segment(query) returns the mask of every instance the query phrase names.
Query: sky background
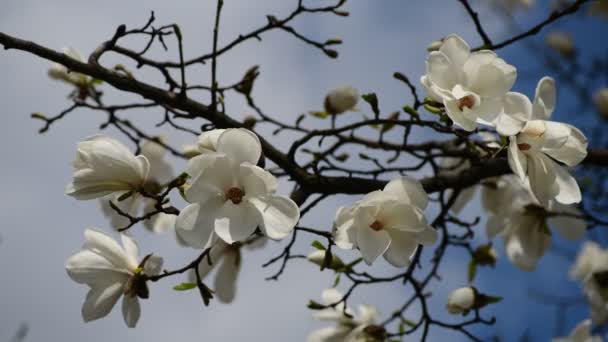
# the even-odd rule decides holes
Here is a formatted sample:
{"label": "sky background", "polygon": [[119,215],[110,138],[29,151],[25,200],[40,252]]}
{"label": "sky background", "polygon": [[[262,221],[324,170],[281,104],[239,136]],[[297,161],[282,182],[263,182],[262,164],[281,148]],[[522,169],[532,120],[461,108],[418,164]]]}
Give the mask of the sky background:
{"label": "sky background", "polygon": [[[309,299],[319,299],[321,290],[332,285],[333,275],[301,260],[292,260],[279,282],[264,281],[276,268],[263,269],[260,265],[281,251],[285,242],[268,244],[264,250],[245,252],[236,301],[228,306],[216,301],[204,308],[196,291],[179,293],[170,288],[184,279],[177,277],[151,285],[151,300],[144,301],[137,329],[126,329],[118,306],[107,318],[84,325],[79,313],[87,288],[69,280],[64,270],[65,259],[82,246],[84,228],[92,226],[111,231],[96,202],[77,201],[63,194],[71,175],[71,162],[77,142],[98,131],[103,115],[82,110],[55,124],[47,134],[37,135],[40,123],[29,118],[30,112],[56,113],[70,105],[66,97],[71,88],[46,78],[47,62],[19,51],[0,51],[0,114],[3,118],[0,133],[1,176],[0,225],[0,341],[8,341],[22,322],[30,326],[27,341],[164,341],[174,338],[215,341],[303,341],[310,332],[325,325],[314,321],[305,305]],[[457,1],[350,0],[346,6],[351,15],[347,18],[307,15],[294,23],[299,31],[320,41],[335,37],[343,38],[339,60],[332,60],[283,32],[272,32],[263,37],[263,42],[252,41],[225,55],[219,66],[220,82],[235,82],[251,65],[260,65],[262,73],[253,92],[258,104],[269,114],[285,121],[295,120],[299,113],[320,108],[327,89],[350,83],[364,92],[376,91],[386,112],[411,102],[407,89],[392,78],[392,73],[399,70],[415,82],[424,73],[427,43],[456,32],[476,47],[480,42],[471,21]],[[182,0],[177,2],[161,1],[3,0],[0,16],[0,31],[57,49],[70,45],[88,54],[102,41],[109,39],[118,25],[142,26],[152,9],[156,12],[157,24],[178,23],[184,35],[186,57],[210,50],[215,1]],[[513,268],[502,254],[495,272],[482,268],[475,284],[483,292],[505,296],[505,301],[484,311],[500,319],[495,326],[478,330],[484,339],[497,334],[512,342],[529,330],[534,341],[546,341],[557,331],[565,333],[588,315],[584,305],[572,306],[564,325],[555,326],[555,310],[530,299],[530,289],[570,297],[579,295],[577,284],[567,281],[566,274],[571,261],[557,254],[544,257],[535,273],[525,274]],[[296,0],[225,0],[219,45],[265,23],[265,14],[284,15],[294,8]],[[445,282],[434,284],[430,306],[434,316],[446,318],[444,303],[449,291],[466,284],[466,255],[457,250],[449,253],[441,273]],[[195,250],[177,247],[171,235],[154,236],[139,228],[134,233],[144,254],[152,251],[162,255],[169,270],[182,266],[198,254]],[[519,69],[519,79],[514,89],[532,96],[537,80],[547,72],[534,54],[522,46],[500,50],[501,56]],[[397,283],[360,288],[349,302],[376,304],[383,318],[408,297]],[[560,88],[556,118],[590,128],[601,124],[589,106],[573,97],[568,88]],[[607,23],[593,18],[580,23],[580,18],[555,26],[574,31],[576,42],[586,47],[583,54],[606,53],[606,44],[597,44],[597,37],[586,33],[607,29]],[[302,224],[329,229],[336,208],[357,199],[340,196],[325,202],[303,220]],[[491,37],[498,42],[509,34],[511,29],[480,1],[471,0]],[[166,132],[152,127],[164,114],[156,110],[134,112],[128,116],[156,134]],[[546,16],[547,2],[541,1],[532,11],[516,13],[518,23],[526,28]],[[104,84],[107,101],[122,103],[140,99],[119,93]],[[250,112],[239,99],[228,99],[228,112],[243,116]],[[311,251],[310,236],[302,236],[293,250],[300,255]],[[208,81],[209,73],[201,67],[190,72],[189,80]],[[176,146],[194,141],[190,136],[170,134],[170,142]],[[466,220],[481,214],[475,200],[462,214]],[[157,75],[142,69],[136,77],[162,85]],[[376,273],[396,272],[382,259],[373,266]],[[447,341],[445,331],[433,328],[430,341]],[[175,47],[168,54],[154,49],[156,57],[177,59]],[[289,135],[270,139],[282,147],[290,141]],[[476,240],[485,243],[483,219]],[[117,131],[108,129],[104,133],[125,140]],[[355,259],[357,253],[339,253],[346,259]],[[567,254],[576,253],[576,245],[569,244]],[[448,341],[467,340],[455,334]],[[321,125],[313,119],[307,119],[310,125]],[[184,163],[174,160],[177,171]],[[106,65],[118,62],[108,57]],[[415,309],[407,314],[416,319]]]}

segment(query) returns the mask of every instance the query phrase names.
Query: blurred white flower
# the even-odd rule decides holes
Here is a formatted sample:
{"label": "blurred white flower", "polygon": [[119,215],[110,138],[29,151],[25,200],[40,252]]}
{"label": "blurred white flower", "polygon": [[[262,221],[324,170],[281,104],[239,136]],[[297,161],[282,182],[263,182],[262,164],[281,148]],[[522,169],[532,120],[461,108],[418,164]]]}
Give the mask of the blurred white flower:
{"label": "blurred white flower", "polygon": [[556,31],[552,31],[546,35],[545,40],[547,45],[556,51],[564,57],[569,58],[573,57],[575,55],[576,51],[572,37],[568,33]]}
{"label": "blurred white flower", "polygon": [[[565,205],[552,201],[546,209],[541,206],[527,188],[522,184],[513,178],[514,176],[509,175],[499,178],[493,185],[487,185],[484,207],[489,208],[489,217],[487,223],[487,234],[490,239],[498,235],[503,237],[507,255],[512,263],[520,269],[526,271],[533,271],[538,261],[544,254],[550,245],[551,239],[550,227],[554,228],[564,237],[570,240],[577,240],[583,237],[586,230],[586,224],[581,212],[573,205]],[[497,197],[492,196],[497,193]]]}
{"label": "blurred white flower", "polygon": [[430,52],[427,62],[427,74],[421,77],[421,82],[432,99],[441,103],[445,106],[447,115],[457,124],[467,131],[473,131],[478,123],[489,124],[500,114],[504,97],[514,84],[517,74],[516,69],[497,56],[493,51],[483,50],[471,53],[469,45],[457,35],[450,35],[443,42],[439,50]]}
{"label": "blurred white flower", "polygon": [[603,87],[605,88],[598,89],[595,93],[593,98],[597,111],[601,114],[603,118],[608,119],[608,87]]}
{"label": "blurred white flower", "polygon": [[602,342],[602,338],[599,336],[591,336],[591,320],[585,320],[578,324],[568,337],[564,337],[556,338],[552,339],[552,342]]}
{"label": "blurred white flower", "polygon": [[353,87],[349,85],[345,85],[331,90],[326,96],[324,102],[324,108],[327,113],[332,114],[339,114],[347,111],[351,111],[356,110],[356,106],[358,102],[359,96],[358,90]]}
{"label": "blurred white flower", "polygon": [[516,10],[523,9],[527,10],[534,6],[536,0],[490,0],[493,4],[497,5],[508,13],[513,14]]}
{"label": "blurred white flower", "polygon": [[448,297],[446,308],[449,313],[454,314],[461,314],[466,312],[470,310],[474,307],[475,303],[476,295],[476,291],[471,287],[463,287],[452,291]]}
{"label": "blurred white flower", "polygon": [[421,185],[417,180],[407,177],[400,177],[388,183],[383,190],[379,190],[368,194],[361,200],[349,207],[339,207],[334,222],[334,232],[335,242],[338,247],[345,249],[358,248],[367,264],[372,264],[381,254],[390,263],[397,267],[403,267],[409,264],[409,260],[419,244],[433,244],[437,238],[437,233],[426,221],[423,211],[428,203],[428,197]]}
{"label": "blurred white flower", "polygon": [[597,0],[592,2],[589,6],[589,14],[602,17],[604,18],[608,18],[608,0]]}
{"label": "blurred white flower", "polygon": [[[62,81],[73,85],[78,88],[87,88],[90,82],[90,78],[83,74],[71,71],[61,64],[57,63],[53,63],[49,69],[48,74],[51,79]],[[67,56],[80,62],[85,62],[80,53],[76,50],[72,48],[63,48],[62,51]]]}
{"label": "blurred white flower", "polygon": [[[325,328],[317,330],[311,333],[306,341],[313,342],[382,342],[378,340],[366,333],[366,328],[373,327],[379,318],[377,311],[374,307],[367,305],[359,305],[358,315],[354,315],[350,308],[345,308],[343,302],[334,307],[321,310],[314,313],[313,317],[318,320],[334,322],[335,326]],[[338,290],[331,288],[322,291],[322,301],[324,305],[336,304],[344,297]],[[343,313],[345,312],[354,317],[349,317]]]}
{"label": "blurred white flower", "polygon": [[[113,228],[118,229],[129,225],[129,220],[115,211],[109,204],[110,201],[122,211],[134,217],[138,217],[143,203],[143,215],[156,211],[155,205],[156,201],[153,199],[145,197],[139,193],[135,193],[121,201],[117,200],[125,193],[115,193],[100,200],[102,211],[105,216],[109,218]],[[164,159],[166,155],[166,149],[159,144],[153,141],[146,141],[142,146],[141,153],[148,161],[150,166],[148,176],[143,187],[146,192],[154,195],[159,193],[165,184],[172,180],[174,176],[172,166]],[[159,213],[150,219],[143,221],[144,226],[149,230],[156,233],[162,233],[173,230],[176,217],[177,216],[163,213]]]}
{"label": "blurred white flower", "polygon": [[511,170],[524,182],[528,182],[533,193],[543,206],[547,206],[549,201],[554,200],[563,204],[577,203],[581,201],[581,192],[575,179],[565,167],[555,161],[559,161],[570,167],[578,164],[587,156],[587,140],[583,133],[575,127],[567,124],[538,120],[527,121],[523,129],[515,136],[511,136],[508,151],[508,160]]}
{"label": "blurred white flower", "polygon": [[574,264],[570,270],[570,274],[571,278],[581,281],[583,287],[583,291],[591,309],[591,317],[594,324],[602,325],[608,321],[608,250],[602,249],[599,245],[594,242],[585,242]]}
{"label": "blurred white flower", "polygon": [[[325,250],[316,250],[307,255],[307,260],[319,266],[323,265],[325,260],[326,252]],[[329,263],[328,268],[336,270],[344,265],[343,261],[336,255],[333,253],[331,255],[331,260]]]}
{"label": "blurred white flower", "polygon": [[144,186],[147,179],[150,167],[148,159],[143,156],[135,156],[130,150],[117,140],[101,135],[95,135],[78,144],[77,151],[73,164],[74,169],[73,180],[66,186],[66,194],[81,200],[85,200],[103,197],[114,193],[136,191]]}
{"label": "blurred white flower", "polygon": [[217,235],[228,244],[246,239],[259,227],[264,234],[272,239],[281,239],[290,234],[299,219],[299,208],[289,197],[275,195],[277,184],[276,178],[265,170],[255,165],[261,156],[261,145],[254,133],[245,129],[228,129],[220,135],[216,145],[216,152],[204,154],[193,159],[199,159],[200,171],[191,184],[185,191],[186,198],[191,204],[182,210],[177,218],[176,227],[179,236],[192,247],[205,248]]}
{"label": "blurred white flower", "polygon": [[82,308],[82,318],[87,322],[107,316],[120,297],[123,296],[122,311],[125,322],[129,328],[135,327],[140,316],[140,306],[138,298],[146,299],[150,296],[145,277],[160,274],[162,266],[162,258],[150,255],[139,261],[139,249],[136,243],[130,237],[121,234],[122,247],[114,240],[102,232],[92,229],[88,229],[84,231],[85,241],[84,249],[67,259],[66,266],[67,273],[75,282],[88,285],[90,289]]}

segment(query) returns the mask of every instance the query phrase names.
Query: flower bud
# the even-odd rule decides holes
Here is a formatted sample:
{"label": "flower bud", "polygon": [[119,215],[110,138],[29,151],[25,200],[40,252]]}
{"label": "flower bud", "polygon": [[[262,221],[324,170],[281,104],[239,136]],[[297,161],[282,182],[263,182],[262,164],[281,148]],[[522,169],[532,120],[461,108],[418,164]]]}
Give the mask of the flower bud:
{"label": "flower bud", "polygon": [[427,49],[428,52],[438,51],[443,43],[443,41],[441,40],[436,40],[438,41],[434,41],[429,44],[426,49]]}
{"label": "flower bud", "polygon": [[473,254],[473,258],[478,265],[488,265],[494,267],[496,263],[497,259],[497,253],[491,245],[482,245],[475,250]]}
{"label": "flower bud", "polygon": [[331,91],[326,95],[324,103],[325,111],[331,114],[339,114],[350,110],[354,110],[356,105],[358,101],[359,95],[358,91],[353,87],[349,85],[347,85],[340,87],[336,88]]}
{"label": "flower bud", "polygon": [[602,116],[603,118],[608,119],[608,87],[605,87],[600,89],[595,92],[593,100],[597,110]]}
{"label": "flower bud", "polygon": [[574,45],[573,41],[570,35],[566,33],[562,32],[555,31],[548,34],[545,38],[546,42],[548,46],[555,50],[564,57],[569,58],[573,57],[576,51]]}
{"label": "flower bud", "polygon": [[[307,260],[319,266],[323,265],[325,260],[326,252],[325,250],[316,250],[307,256]],[[343,261],[337,256],[332,253],[331,256],[331,260],[330,264],[328,268],[335,270],[339,268],[344,266]]]}
{"label": "flower bud", "polygon": [[190,159],[197,156],[201,154],[199,150],[199,149],[198,145],[190,144],[186,144],[182,146],[182,153],[186,158]]}
{"label": "flower bud", "polygon": [[455,290],[450,293],[448,297],[448,302],[446,306],[447,311],[452,314],[458,314],[465,313],[469,310],[473,308],[475,304],[476,295],[476,291],[471,287],[464,287]]}

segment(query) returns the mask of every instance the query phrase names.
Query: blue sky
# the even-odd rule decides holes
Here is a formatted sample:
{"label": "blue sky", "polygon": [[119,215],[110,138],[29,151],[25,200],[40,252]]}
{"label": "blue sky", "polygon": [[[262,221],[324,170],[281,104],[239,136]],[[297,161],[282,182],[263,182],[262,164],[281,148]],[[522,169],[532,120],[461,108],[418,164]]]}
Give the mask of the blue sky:
{"label": "blue sky", "polygon": [[[28,341],[162,341],[178,337],[220,341],[303,341],[310,331],[324,325],[313,321],[305,305],[309,299],[319,298],[322,289],[332,285],[332,275],[298,259],[292,262],[279,282],[263,281],[274,269],[262,269],[260,265],[281,250],[284,243],[271,243],[264,250],[245,253],[236,302],[229,306],[215,302],[205,309],[196,293],[176,293],[170,289],[182,279],[170,280],[152,285],[152,299],[143,303],[143,314],[136,330],[126,329],[118,309],[105,319],[88,324],[82,323],[79,310],[87,289],[70,281],[63,268],[65,259],[81,247],[83,229],[92,226],[109,229],[95,202],[80,202],[63,195],[76,142],[96,132],[103,118],[84,110],[59,123],[43,136],[36,134],[40,124],[28,118],[31,112],[55,113],[68,106],[68,87],[46,79],[48,63],[23,53],[1,51],[0,56],[0,100],[4,122],[0,129],[0,155],[4,157],[1,168],[0,187],[5,195],[0,200],[1,237],[0,264],[3,279],[0,288],[0,340],[7,340],[23,321],[31,327]],[[220,81],[237,80],[250,65],[260,64],[262,72],[254,93],[259,104],[270,114],[287,121],[308,110],[318,109],[327,89],[349,82],[364,92],[377,91],[383,108],[396,109],[411,101],[406,89],[391,78],[394,71],[402,71],[414,81],[423,74],[427,43],[455,32],[476,46],[481,42],[468,17],[457,1],[350,0],[347,6],[351,17],[307,16],[295,22],[299,30],[320,40],[337,36],[344,40],[337,62],[278,31],[266,35],[263,42],[251,42],[224,57],[219,66]],[[177,3],[157,0],[127,2],[115,0],[100,2],[68,0],[4,0],[0,21],[0,30],[56,49],[69,45],[88,53],[111,35],[119,24],[138,26],[146,20],[150,10],[155,10],[159,23],[178,22],[184,34],[187,56],[209,50],[214,2],[187,0]],[[570,261],[558,256],[547,255],[533,274],[522,274],[502,256],[495,271],[481,270],[477,285],[482,291],[505,296],[505,301],[487,311],[498,316],[498,325],[482,331],[481,337],[499,333],[509,342],[529,330],[535,341],[548,340],[555,332],[554,310],[529,299],[528,289],[572,296],[580,294],[576,284],[566,281]],[[265,23],[265,14],[283,15],[294,7],[296,0],[226,0],[220,42]],[[450,254],[442,273],[445,281],[437,284],[430,302],[433,312],[445,318],[444,305],[448,291],[465,284],[466,260],[459,250]],[[167,268],[176,268],[196,256],[195,250],[178,248],[170,236],[153,236],[140,229],[135,235],[144,251],[155,251],[164,256]],[[500,51],[501,56],[521,70],[515,89],[531,95],[537,80],[546,72],[524,48],[512,47]],[[362,288],[350,302],[376,304],[385,316],[406,297],[398,284]],[[578,99],[561,87],[556,118],[591,128],[599,122],[588,105],[581,113]],[[571,31],[588,52],[606,53],[606,46],[587,32],[606,30],[606,21],[582,20],[558,26]],[[355,199],[339,195],[308,216],[302,224],[328,228],[337,206]],[[482,21],[493,39],[499,41],[510,32],[501,21],[478,1],[470,0],[482,13]],[[543,18],[546,1],[528,13],[517,13],[517,21],[525,27]],[[570,314],[560,332],[566,333],[588,314],[584,305],[568,309]],[[153,124],[161,120],[161,113],[147,111],[132,114],[154,133]],[[248,111],[241,101],[228,99],[228,111],[245,115]],[[104,87],[107,97],[117,102],[133,99]],[[310,237],[303,237],[296,246],[297,253],[309,253]],[[462,215],[470,219],[480,214],[478,204],[471,204]],[[188,136],[170,135],[171,142],[178,145],[192,140]],[[209,79],[205,69],[192,72],[189,78]],[[375,268],[379,272],[395,271],[382,260]],[[156,75],[144,72],[137,76],[150,81],[159,81]],[[441,330],[436,330],[430,340],[446,340]],[[279,144],[289,141],[288,137],[269,138]],[[482,221],[477,239],[485,242]],[[356,253],[341,253],[346,258],[354,258]],[[106,131],[108,135],[119,136],[116,131]]]}

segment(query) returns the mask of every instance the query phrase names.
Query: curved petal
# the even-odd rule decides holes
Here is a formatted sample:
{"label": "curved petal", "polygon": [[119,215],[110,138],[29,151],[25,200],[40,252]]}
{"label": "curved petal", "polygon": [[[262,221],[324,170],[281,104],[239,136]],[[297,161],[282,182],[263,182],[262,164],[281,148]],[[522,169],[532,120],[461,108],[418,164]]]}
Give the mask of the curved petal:
{"label": "curved petal", "polygon": [[439,51],[443,52],[449,59],[454,66],[454,67],[461,68],[470,54],[470,48],[468,44],[460,36],[453,34],[445,38],[440,46]]}
{"label": "curved petal", "polygon": [[[556,163],[541,153],[533,153],[528,160],[528,174],[530,187],[534,195],[543,206],[547,206],[550,200],[552,200],[560,191],[559,185],[557,182],[557,174],[556,169],[561,168]],[[568,194],[564,193],[564,197]]]}
{"label": "curved petal", "polygon": [[92,229],[86,229],[84,233],[85,239],[85,247],[105,258],[117,268],[131,271],[134,269],[133,265],[130,261],[125,252],[118,243],[107,235],[99,231]]}
{"label": "curved petal", "polygon": [[[584,219],[565,215],[558,216],[552,216],[547,219],[547,223],[564,237],[570,240],[578,240],[582,238],[586,231],[586,223]],[[582,213],[575,207],[571,205],[565,205],[557,204],[552,207],[551,211],[554,212],[565,213],[582,217]]]}
{"label": "curved petal", "polygon": [[282,196],[271,196],[267,197],[255,197],[248,200],[257,210],[261,216],[260,227],[266,236],[272,239],[282,239],[290,234],[299,220],[300,216],[299,207],[290,198]]}
{"label": "curved petal", "polygon": [[570,174],[566,168],[554,162],[547,158],[553,165],[555,172],[556,176],[555,181],[558,187],[558,192],[555,197],[556,201],[563,204],[568,204],[579,203],[582,199],[581,191],[577,183],[575,178]]}
{"label": "curved petal", "polygon": [[218,196],[223,197],[225,191],[235,185],[236,178],[233,169],[232,164],[227,156],[218,154],[199,156],[202,158],[209,158],[210,160],[206,161],[207,165],[187,189],[185,195],[188,201],[192,203],[203,203]]}
{"label": "curved petal", "polygon": [[247,196],[263,196],[274,193],[277,188],[277,180],[271,173],[255,165],[247,163],[242,163],[239,168],[238,177],[238,183],[242,185]]}
{"label": "curved petal", "polygon": [[416,250],[418,243],[416,235],[411,233],[393,230],[387,230],[387,231],[391,238],[391,243],[383,256],[389,263],[396,267],[404,267],[410,264],[410,258]]}
{"label": "curved petal", "polygon": [[424,230],[416,233],[417,238],[419,243],[423,245],[429,245],[433,244],[437,241],[438,237],[438,233],[435,229],[430,226],[426,226],[428,227]]}
{"label": "curved petal", "polygon": [[443,52],[435,51],[431,52],[427,60],[427,73],[431,82],[440,88],[446,89],[450,89],[457,84],[458,75],[453,65],[447,56]]}
{"label": "curved petal", "polygon": [[217,298],[223,303],[230,303],[234,300],[236,293],[236,283],[241,263],[241,253],[239,247],[228,247],[224,253],[221,265],[219,267],[215,277],[214,288]]}
{"label": "curved petal", "polygon": [[135,328],[136,325],[140,317],[141,311],[140,304],[138,298],[129,296],[124,296],[122,303],[122,311],[124,320],[126,324],[129,328]]}
{"label": "curved petal", "polygon": [[235,204],[231,201],[225,201],[221,207],[213,214],[214,218],[214,230],[217,235],[228,244],[244,240],[253,234],[262,220],[256,207],[247,201],[244,201],[239,204]]}
{"label": "curved petal", "polygon": [[357,227],[357,245],[365,262],[370,266],[380,255],[384,254],[391,244],[391,236],[384,230],[376,231],[368,227],[361,226],[363,227]]}
{"label": "curved petal", "polygon": [[477,188],[476,186],[471,186],[462,190],[454,202],[450,210],[457,214],[461,212],[464,207],[472,200],[476,192]]}
{"label": "curved petal", "polygon": [[446,113],[450,119],[467,131],[473,131],[477,126],[476,120],[473,120],[465,116],[459,108],[459,104],[457,99],[445,99],[443,101],[446,111]]}
{"label": "curved petal", "polygon": [[136,242],[130,237],[124,234],[120,234],[121,236],[121,241],[126,255],[129,260],[130,264],[135,267],[133,269],[137,267],[139,263],[138,261],[139,255],[139,248]]}
{"label": "curved petal", "polygon": [[555,81],[552,77],[544,76],[539,82],[536,88],[534,101],[532,115],[532,119],[544,120],[548,120],[553,112],[555,108],[556,100],[556,92]]}
{"label": "curved petal", "polygon": [[189,205],[182,210],[177,218],[175,227],[178,237],[188,245],[195,248],[206,248],[208,245],[211,238],[214,227],[213,214],[223,205],[223,201],[215,200],[211,200],[200,205],[198,204],[193,204]]}
{"label": "curved petal", "polygon": [[383,192],[393,195],[421,209],[425,209],[428,204],[428,196],[419,181],[409,176],[402,176],[391,181],[384,187]]}
{"label": "curved petal", "polygon": [[512,171],[519,177],[521,181],[525,181],[528,169],[528,163],[526,155],[521,151],[518,146],[516,137],[510,137],[508,151],[508,163]]}
{"label": "curved petal", "polygon": [[496,125],[497,127],[497,131],[502,135],[509,136],[516,135],[524,126],[526,120],[530,119],[532,111],[532,105],[528,97],[523,94],[515,92],[508,92],[504,99],[503,112],[499,117]]}
{"label": "curved petal", "polygon": [[577,128],[571,125],[563,124],[570,129],[570,133],[565,143],[558,148],[552,149],[542,149],[546,154],[559,161],[569,166],[574,166],[579,164],[586,158],[587,154],[588,141],[584,134]]}
{"label": "curved petal", "polygon": [[[499,97],[504,96],[512,87],[515,82],[517,74],[516,69],[499,58],[496,58],[489,62],[478,65],[476,74],[467,73],[467,87],[484,98]],[[470,58],[465,65],[465,71],[466,73],[467,65],[471,60]],[[483,59],[488,58],[485,55]]]}
{"label": "curved petal", "polygon": [[240,164],[246,162],[256,165],[262,153],[261,144],[256,134],[246,129],[239,128],[237,129],[228,129],[219,136],[217,144],[217,152],[224,153],[237,164]]}
{"label": "curved petal", "polygon": [[163,258],[159,256],[155,255],[151,255],[146,261],[144,265],[144,273],[147,275],[154,276],[160,274],[163,264]]}
{"label": "curved petal", "polygon": [[122,294],[123,288],[123,283],[118,282],[107,284],[102,284],[105,286],[101,286],[92,287],[87,294],[86,298],[81,311],[84,322],[87,322],[107,316]]}
{"label": "curved petal", "polygon": [[126,269],[118,269],[109,261],[101,255],[89,250],[83,250],[73,255],[67,259],[65,267],[67,272],[71,279],[78,283],[82,283],[87,284],[92,287],[97,284],[101,284],[109,281],[116,282],[123,282],[131,275]]}

